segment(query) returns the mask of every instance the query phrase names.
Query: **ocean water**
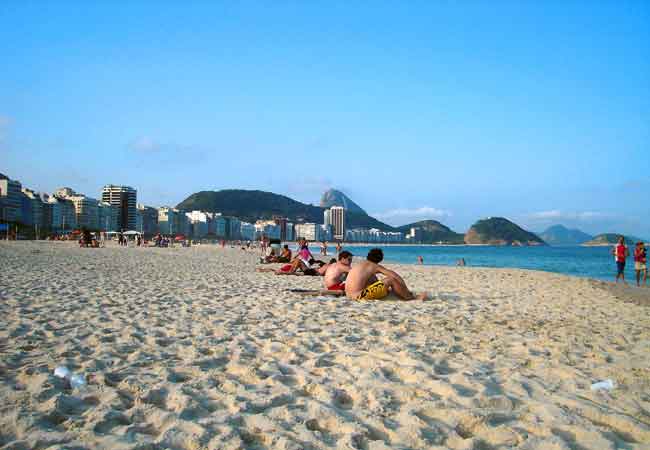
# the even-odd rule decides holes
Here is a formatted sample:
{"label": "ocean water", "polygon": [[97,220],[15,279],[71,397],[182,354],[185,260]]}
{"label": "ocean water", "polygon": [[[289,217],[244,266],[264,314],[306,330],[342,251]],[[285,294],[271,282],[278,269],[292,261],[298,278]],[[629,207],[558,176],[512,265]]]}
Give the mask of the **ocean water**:
{"label": "ocean water", "polygon": [[[376,245],[384,251],[384,258],[386,262],[405,264],[417,264],[417,256],[423,256],[425,265],[455,266],[459,258],[464,258],[467,266],[480,267],[531,269],[610,281],[615,280],[616,266],[610,247],[581,247],[577,246],[555,247],[550,246],[530,247],[470,246],[386,246]],[[343,247],[358,257],[365,258],[371,246],[363,245],[348,245]],[[627,282],[634,281],[634,263],[631,255],[627,260],[625,275]],[[316,258],[325,260],[327,258],[319,255],[320,250],[318,244],[310,244],[310,249]],[[335,248],[330,246],[327,251],[329,255],[335,254]],[[631,254],[634,249],[630,247]]]}

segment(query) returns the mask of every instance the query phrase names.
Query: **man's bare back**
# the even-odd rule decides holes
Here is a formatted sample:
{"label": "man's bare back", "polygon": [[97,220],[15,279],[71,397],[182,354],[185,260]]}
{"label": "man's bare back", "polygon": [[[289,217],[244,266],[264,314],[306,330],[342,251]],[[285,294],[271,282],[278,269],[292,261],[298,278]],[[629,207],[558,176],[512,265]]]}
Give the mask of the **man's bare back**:
{"label": "man's bare back", "polygon": [[[351,299],[366,300],[380,299],[386,297],[391,291],[400,298],[404,300],[409,300],[417,298],[408,288],[400,275],[393,271],[377,264],[383,260],[383,252],[379,249],[371,249],[368,254],[367,260],[354,265],[348,274],[345,285],[346,296]],[[420,299],[426,299],[426,293],[416,296]],[[378,274],[384,275],[382,279],[377,278]]]}

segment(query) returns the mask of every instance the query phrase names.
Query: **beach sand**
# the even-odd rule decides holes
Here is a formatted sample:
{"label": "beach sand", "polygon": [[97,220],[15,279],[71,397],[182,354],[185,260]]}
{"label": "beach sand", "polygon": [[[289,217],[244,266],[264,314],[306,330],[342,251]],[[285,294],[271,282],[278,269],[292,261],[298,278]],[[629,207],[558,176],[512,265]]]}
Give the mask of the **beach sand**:
{"label": "beach sand", "polygon": [[[321,279],[256,273],[257,252],[211,246],[166,249],[132,248],[79,249],[69,242],[0,242],[0,448],[277,449],[445,449],[642,449],[650,446],[650,289],[616,288],[606,283],[535,271],[421,266],[393,266],[416,291],[428,291],[432,301],[380,301],[359,303],[342,298],[306,297],[287,291],[292,288],[320,288]],[[61,363],[87,376],[88,386],[72,390],[52,372]],[[591,383],[608,379],[615,381],[614,390],[591,392]]]}

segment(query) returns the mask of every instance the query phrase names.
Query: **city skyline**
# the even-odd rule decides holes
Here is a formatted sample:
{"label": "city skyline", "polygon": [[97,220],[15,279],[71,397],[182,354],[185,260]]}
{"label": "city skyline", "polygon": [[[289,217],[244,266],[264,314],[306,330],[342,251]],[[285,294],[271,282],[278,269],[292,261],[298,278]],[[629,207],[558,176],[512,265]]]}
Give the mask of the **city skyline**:
{"label": "city skyline", "polygon": [[534,232],[558,223],[590,233],[615,232],[650,237],[650,211],[646,201],[650,177],[650,4],[640,1],[566,2],[561,3],[507,2],[376,4],[198,4],[185,7],[169,4],[10,4],[0,13],[0,50],[8,63],[0,75],[0,152],[3,156],[1,171],[37,191],[52,192],[64,181],[76,191],[97,194],[106,180],[117,185],[137,186],[143,204],[174,206],[194,192],[232,188],[261,189],[316,205],[323,191],[333,187],[345,192],[374,217],[394,226],[434,218],[457,231],[467,230],[477,218],[502,215]]}

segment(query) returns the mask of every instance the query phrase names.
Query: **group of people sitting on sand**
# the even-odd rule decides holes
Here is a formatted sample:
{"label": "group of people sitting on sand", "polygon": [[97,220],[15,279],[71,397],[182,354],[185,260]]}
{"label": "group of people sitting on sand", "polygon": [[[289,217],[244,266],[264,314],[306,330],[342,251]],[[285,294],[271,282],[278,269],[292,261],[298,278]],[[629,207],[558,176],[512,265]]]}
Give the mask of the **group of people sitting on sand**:
{"label": "group of people sitting on sand", "polygon": [[[374,248],[369,251],[366,259],[352,266],[353,253],[343,250],[338,252],[338,259],[333,258],[328,262],[316,260],[309,250],[307,240],[299,240],[297,254],[292,258],[287,245],[284,246],[283,254],[289,258],[289,263],[277,269],[257,268],[261,272],[272,272],[278,275],[304,275],[323,276],[323,284],[327,293],[344,294],[349,298],[357,300],[372,300],[383,299],[391,293],[403,300],[426,299],[426,294],[416,295],[408,289],[402,277],[394,271],[386,268],[379,264],[383,259],[383,251],[378,248]],[[276,260],[267,262],[281,262]]]}

